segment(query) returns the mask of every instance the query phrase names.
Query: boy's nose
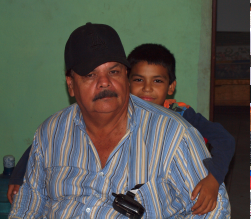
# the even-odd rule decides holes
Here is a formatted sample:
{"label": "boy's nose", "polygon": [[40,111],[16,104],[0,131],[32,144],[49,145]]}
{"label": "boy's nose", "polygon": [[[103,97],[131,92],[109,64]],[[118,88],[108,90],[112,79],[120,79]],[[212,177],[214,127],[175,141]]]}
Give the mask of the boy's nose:
{"label": "boy's nose", "polygon": [[152,87],[150,83],[145,83],[143,87],[143,91],[146,92],[151,92],[152,91]]}

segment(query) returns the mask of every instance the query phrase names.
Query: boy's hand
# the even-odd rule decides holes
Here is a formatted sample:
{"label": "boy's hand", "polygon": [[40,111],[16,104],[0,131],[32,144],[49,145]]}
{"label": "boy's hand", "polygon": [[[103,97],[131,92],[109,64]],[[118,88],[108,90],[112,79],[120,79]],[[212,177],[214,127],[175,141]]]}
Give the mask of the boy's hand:
{"label": "boy's hand", "polygon": [[209,172],[208,176],[201,180],[197,185],[194,190],[193,190],[191,199],[194,200],[197,196],[199,192],[199,196],[197,201],[193,207],[191,209],[193,212],[193,214],[197,214],[201,215],[207,213],[211,211],[216,207],[218,191],[219,189],[219,184],[212,174],[210,173]]}
{"label": "boy's hand", "polygon": [[13,200],[13,196],[18,193],[20,187],[21,186],[16,184],[14,185],[12,184],[8,186],[8,188],[7,197],[10,203],[12,204]]}

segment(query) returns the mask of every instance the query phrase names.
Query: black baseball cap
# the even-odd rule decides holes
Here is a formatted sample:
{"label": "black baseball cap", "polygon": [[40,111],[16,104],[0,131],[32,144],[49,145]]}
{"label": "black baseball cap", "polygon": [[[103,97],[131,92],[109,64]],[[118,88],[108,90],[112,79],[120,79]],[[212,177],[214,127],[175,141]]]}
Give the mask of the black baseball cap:
{"label": "black baseball cap", "polygon": [[65,59],[66,71],[71,69],[78,74],[83,76],[88,74],[92,71],[98,66],[107,62],[118,62],[125,65],[126,67],[130,68],[130,65],[126,58],[125,52],[123,46],[119,37],[116,31],[111,27],[107,25],[101,24],[93,24],[89,22],[84,25],[80,27],[73,31],[68,40],[65,47]]}

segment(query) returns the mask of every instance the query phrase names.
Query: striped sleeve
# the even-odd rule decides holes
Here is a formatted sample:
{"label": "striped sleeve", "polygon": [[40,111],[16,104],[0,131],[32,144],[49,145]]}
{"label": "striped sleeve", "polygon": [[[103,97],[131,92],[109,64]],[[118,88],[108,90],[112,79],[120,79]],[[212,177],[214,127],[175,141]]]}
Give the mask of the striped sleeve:
{"label": "striped sleeve", "polygon": [[23,185],[22,186],[17,194],[14,198],[10,214],[9,213],[9,218],[36,218],[44,213],[46,201],[47,201],[47,193],[45,187],[45,181],[46,175],[44,171],[43,158],[43,154],[41,148],[38,143],[37,138],[37,132],[34,138],[33,144],[28,162]]}
{"label": "striped sleeve", "polygon": [[172,211],[174,208],[174,214],[179,208],[184,217],[182,218],[230,218],[230,205],[228,200],[228,196],[224,184],[221,185],[219,189],[216,208],[213,211],[201,216],[192,214],[191,207],[196,203],[197,199],[192,202],[191,197],[192,192],[195,187],[201,180],[207,176],[207,171],[204,166],[202,161],[204,158],[209,156],[208,152],[203,145],[203,140],[197,130],[191,127],[186,131],[180,144],[171,162],[169,174],[169,178],[171,182],[171,192],[176,198],[171,201],[170,205],[167,209],[167,211]]}

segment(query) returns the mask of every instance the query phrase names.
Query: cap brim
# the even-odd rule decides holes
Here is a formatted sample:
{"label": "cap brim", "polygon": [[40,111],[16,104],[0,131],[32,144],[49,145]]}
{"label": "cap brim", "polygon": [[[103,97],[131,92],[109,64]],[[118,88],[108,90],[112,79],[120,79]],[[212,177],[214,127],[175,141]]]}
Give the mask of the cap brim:
{"label": "cap brim", "polygon": [[131,68],[131,67],[129,63],[126,58],[122,57],[118,57],[106,56],[107,57],[102,57],[94,58],[93,61],[86,63],[87,62],[82,62],[82,63],[78,65],[73,67],[72,70],[78,74],[79,75],[84,76],[88,74],[96,68],[101,65],[108,62],[118,62],[124,65],[129,68]]}

